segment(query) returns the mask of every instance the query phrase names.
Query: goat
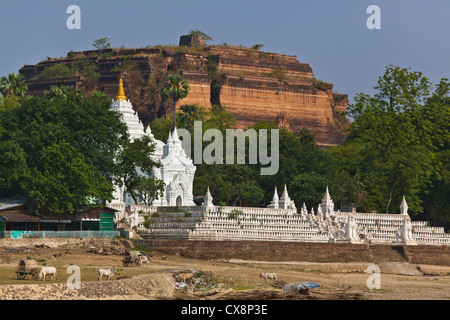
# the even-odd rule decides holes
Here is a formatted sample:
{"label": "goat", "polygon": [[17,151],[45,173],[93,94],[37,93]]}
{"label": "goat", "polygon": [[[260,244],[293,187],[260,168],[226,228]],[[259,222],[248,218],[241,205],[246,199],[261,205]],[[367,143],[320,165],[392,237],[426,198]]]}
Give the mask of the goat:
{"label": "goat", "polygon": [[106,276],[108,281],[114,274],[117,269],[115,268],[117,267],[112,267],[114,268],[104,269],[99,269],[98,274],[98,280],[101,281],[102,281],[103,276]]}
{"label": "goat", "polygon": [[56,268],[54,267],[42,267],[37,276],[37,277],[40,281],[41,279],[44,281],[46,280],[46,276],[48,275],[52,275],[52,279],[53,281],[56,280]]}
{"label": "goat", "polygon": [[265,283],[267,280],[268,279],[272,279],[277,280],[277,277],[275,273],[262,273],[261,271],[260,276],[260,277],[265,279]]}

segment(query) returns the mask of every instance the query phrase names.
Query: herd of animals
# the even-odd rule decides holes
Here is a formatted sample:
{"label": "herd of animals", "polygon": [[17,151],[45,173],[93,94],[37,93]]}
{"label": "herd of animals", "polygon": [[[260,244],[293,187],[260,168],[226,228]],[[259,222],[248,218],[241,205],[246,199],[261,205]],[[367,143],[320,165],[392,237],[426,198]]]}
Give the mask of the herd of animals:
{"label": "herd of animals", "polygon": [[[51,266],[43,266],[40,268],[32,268],[31,272],[27,273],[28,276],[33,277],[38,280],[46,281],[47,277],[51,277],[51,280],[56,281],[56,277],[57,269]],[[309,282],[304,282],[302,283],[290,284],[286,284],[282,287],[283,292],[299,292],[303,294],[310,294],[309,289],[312,289],[320,287],[318,284]],[[117,267],[112,267],[110,268],[102,268],[98,270],[98,281],[102,281],[104,277],[105,278],[110,281],[118,269]],[[134,259],[135,265],[140,267],[144,264],[149,264],[152,258],[146,255],[140,255],[138,251]],[[265,273],[261,272],[259,277],[264,279],[264,281],[271,280],[275,282],[278,280],[276,273]],[[124,265],[131,265],[125,263],[129,261],[131,255],[127,255],[129,256],[123,260]],[[25,271],[21,270],[19,265],[17,272]],[[165,260],[167,257],[165,256],[161,259]]]}
{"label": "herd of animals", "polygon": [[[26,277],[41,281],[46,281],[48,277],[51,281],[56,281],[56,277],[57,269],[52,266],[47,266],[37,267],[36,263],[37,262],[33,260],[31,264],[29,263],[27,268],[27,263],[24,263],[25,261],[30,262],[28,259],[25,259],[20,262],[16,272],[19,279],[25,279]],[[102,268],[98,270],[98,280],[102,281],[104,276],[108,280],[112,279],[111,278],[118,269],[119,268],[113,267],[111,268]],[[151,261],[151,257],[147,255],[142,255],[138,253],[133,260],[133,265],[140,267],[145,264],[149,264]],[[53,258],[58,258],[62,255],[59,253],[54,255],[53,254]],[[125,262],[123,266],[126,266]],[[126,259],[125,257],[124,263]]]}

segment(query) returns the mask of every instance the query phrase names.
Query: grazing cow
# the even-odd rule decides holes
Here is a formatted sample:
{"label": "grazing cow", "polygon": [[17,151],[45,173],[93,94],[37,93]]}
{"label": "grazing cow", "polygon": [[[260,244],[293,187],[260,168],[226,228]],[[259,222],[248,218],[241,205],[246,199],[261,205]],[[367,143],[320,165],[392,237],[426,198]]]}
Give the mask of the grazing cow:
{"label": "grazing cow", "polygon": [[42,280],[41,279],[44,281],[46,280],[46,276],[48,275],[52,275],[52,279],[53,281],[56,280],[56,268],[54,267],[42,267],[37,276],[38,280]]}
{"label": "grazing cow", "polygon": [[98,280],[101,281],[102,281],[103,276],[106,276],[108,281],[114,274],[117,269],[115,268],[117,267],[112,267],[114,268],[104,269],[99,269],[98,274]]}
{"label": "grazing cow", "polygon": [[149,258],[149,257],[145,255],[140,255],[142,256],[139,256],[141,266],[143,264],[149,264],[151,260],[151,258]]}
{"label": "grazing cow", "polygon": [[277,277],[275,273],[262,273],[261,271],[260,276],[260,277],[265,279],[265,283],[266,282],[268,278],[269,279],[277,280]]}

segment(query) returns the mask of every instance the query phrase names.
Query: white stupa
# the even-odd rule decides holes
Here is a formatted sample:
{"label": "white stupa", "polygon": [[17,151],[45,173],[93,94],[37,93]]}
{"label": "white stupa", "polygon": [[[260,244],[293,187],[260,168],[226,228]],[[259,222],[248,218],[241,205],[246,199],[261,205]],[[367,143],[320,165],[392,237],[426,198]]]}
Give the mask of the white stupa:
{"label": "white stupa", "polygon": [[330,196],[328,188],[328,185],[326,188],[326,191],[321,203],[319,206],[320,207],[323,214],[326,217],[334,216],[334,203]]}
{"label": "white stupa", "polygon": [[296,207],[294,201],[289,197],[286,184],[285,184],[283,192],[281,198],[279,198],[277,190],[277,188],[275,185],[275,189],[273,198],[271,202],[267,207],[269,208],[280,209],[296,209]]}
{"label": "white stupa", "polygon": [[[166,144],[160,140],[156,140],[151,132],[150,126],[145,130],[136,112],[134,111],[130,100],[126,98],[123,86],[122,76],[120,79],[118,92],[115,100],[112,101],[110,110],[119,112],[123,115],[123,119],[127,125],[130,139],[134,140],[146,135],[152,138],[156,145],[155,154],[152,156],[155,161],[160,163],[160,168],[154,168],[153,172],[155,177],[164,181],[166,187],[163,197],[153,200],[153,205],[158,206],[179,206],[196,205],[193,201],[193,181],[196,168],[191,159],[187,157],[182,146],[182,142],[179,138],[175,127],[173,134],[169,133],[169,138]],[[124,192],[124,188],[117,185],[111,203],[120,204],[134,204],[132,198]]]}

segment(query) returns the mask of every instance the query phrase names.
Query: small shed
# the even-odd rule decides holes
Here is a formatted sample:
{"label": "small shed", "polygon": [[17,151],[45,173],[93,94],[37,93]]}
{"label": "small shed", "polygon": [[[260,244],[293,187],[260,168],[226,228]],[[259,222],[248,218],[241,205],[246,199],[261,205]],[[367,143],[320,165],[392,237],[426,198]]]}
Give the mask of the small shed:
{"label": "small shed", "polygon": [[38,215],[28,212],[28,209],[26,205],[19,205],[1,209],[0,211],[0,215],[3,219],[3,230],[6,231],[16,230],[27,231],[39,231],[43,230],[54,231],[66,231],[66,225],[70,225],[72,221],[72,216],[67,213],[55,214],[57,213],[43,212]]}
{"label": "small shed", "polygon": [[114,231],[114,218],[115,214],[118,210],[113,209],[108,207],[85,207],[87,208],[80,209],[73,219],[73,227],[79,230]]}

